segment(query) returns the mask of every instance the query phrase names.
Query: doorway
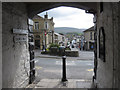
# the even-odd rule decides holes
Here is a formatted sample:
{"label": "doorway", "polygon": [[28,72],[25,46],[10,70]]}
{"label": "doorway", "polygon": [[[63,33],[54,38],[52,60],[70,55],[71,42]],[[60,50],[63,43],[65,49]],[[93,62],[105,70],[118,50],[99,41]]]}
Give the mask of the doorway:
{"label": "doorway", "polygon": [[35,40],[35,49],[40,49],[40,40]]}

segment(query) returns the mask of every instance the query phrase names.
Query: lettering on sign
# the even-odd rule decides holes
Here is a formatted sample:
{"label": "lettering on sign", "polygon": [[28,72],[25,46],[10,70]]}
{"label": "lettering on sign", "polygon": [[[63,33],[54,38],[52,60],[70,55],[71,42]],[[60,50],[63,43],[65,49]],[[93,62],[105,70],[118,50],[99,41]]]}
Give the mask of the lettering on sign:
{"label": "lettering on sign", "polygon": [[14,36],[14,42],[27,42],[27,35],[20,35],[22,36],[18,35],[20,36]]}
{"label": "lettering on sign", "polygon": [[17,29],[13,29],[13,33],[16,34],[28,34],[28,30]]}
{"label": "lettering on sign", "polygon": [[27,42],[28,36],[28,30],[18,29],[13,29],[14,38],[14,42]]}

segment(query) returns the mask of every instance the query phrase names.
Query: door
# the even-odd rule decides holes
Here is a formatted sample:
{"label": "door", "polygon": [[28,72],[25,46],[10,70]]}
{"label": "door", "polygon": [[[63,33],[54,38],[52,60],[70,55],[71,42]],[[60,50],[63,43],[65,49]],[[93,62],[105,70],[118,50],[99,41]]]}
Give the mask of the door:
{"label": "door", "polygon": [[35,40],[35,49],[40,49],[40,40]]}

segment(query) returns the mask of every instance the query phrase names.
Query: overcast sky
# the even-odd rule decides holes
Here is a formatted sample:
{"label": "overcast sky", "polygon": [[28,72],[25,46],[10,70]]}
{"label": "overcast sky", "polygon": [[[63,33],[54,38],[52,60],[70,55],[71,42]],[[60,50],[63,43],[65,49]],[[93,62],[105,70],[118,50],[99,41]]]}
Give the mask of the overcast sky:
{"label": "overcast sky", "polygon": [[70,27],[82,29],[84,28],[85,29],[92,27],[94,25],[93,22],[93,16],[92,14],[88,14],[84,12],[86,11],[77,8],[67,7],[61,6],[63,7],[59,7],[46,11],[39,14],[40,16],[44,17],[44,16],[46,13],[47,11],[49,18],[53,17],[54,19],[53,18],[55,25],[55,27]]}

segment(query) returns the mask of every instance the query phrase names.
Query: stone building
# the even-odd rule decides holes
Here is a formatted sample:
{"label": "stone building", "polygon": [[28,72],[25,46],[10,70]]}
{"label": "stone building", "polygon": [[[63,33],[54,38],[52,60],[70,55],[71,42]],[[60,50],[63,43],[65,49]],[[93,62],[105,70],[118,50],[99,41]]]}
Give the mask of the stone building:
{"label": "stone building", "polygon": [[61,33],[56,33],[55,31],[54,36],[54,41],[55,43],[60,45],[61,46],[66,46],[68,41],[68,40],[65,36],[65,35]]}
{"label": "stone building", "polygon": [[67,40],[66,36],[64,34],[60,33],[59,33],[61,37],[61,41],[58,43],[62,46],[66,46],[68,41]]}
{"label": "stone building", "polygon": [[93,50],[94,48],[94,41],[95,43],[94,38],[94,32],[95,34],[94,26],[84,31],[84,41],[85,39],[84,44],[84,49],[87,50]]}
{"label": "stone building", "polygon": [[54,37],[54,41],[56,44],[60,44],[62,41],[62,35],[60,35],[60,34],[55,32],[54,35],[55,39]]}
{"label": "stone building", "polygon": [[32,18],[34,19],[32,19],[34,23],[33,28],[34,39],[35,49],[40,49],[41,50],[45,48],[46,47],[47,48],[52,42],[53,44],[53,37],[54,29],[54,25],[53,18],[49,19],[48,18],[47,12],[46,14],[43,19],[42,17],[37,15]]}
{"label": "stone building", "polygon": [[0,78],[2,81],[2,88],[14,88],[12,87],[18,88],[22,88],[28,85],[30,68],[29,67],[29,58],[30,56],[28,50],[28,38],[27,36],[25,41],[23,42],[18,39],[19,42],[14,42],[14,38],[19,36],[21,40],[22,38],[23,40],[23,36],[14,34],[12,29],[15,29],[22,33],[21,29],[22,30],[24,31],[28,29],[28,18],[32,18],[37,14],[46,10],[57,7],[62,6],[70,6],[85,10],[87,14],[88,13],[92,13],[94,15],[95,37],[95,49],[94,70],[94,74],[93,81],[97,88],[120,88],[120,37],[120,8],[120,2],[74,2],[74,0],[68,3],[67,0],[64,0],[64,2],[33,2],[35,3],[29,2],[24,2],[16,3],[18,2],[11,3],[13,2],[7,2],[9,0],[5,0],[6,2],[2,2],[2,9],[2,21],[2,30],[0,34],[0,36],[2,32],[2,38],[0,38],[2,41],[2,45],[0,50],[2,53],[2,62],[0,65],[0,67],[2,63],[2,79],[0,76]]}

